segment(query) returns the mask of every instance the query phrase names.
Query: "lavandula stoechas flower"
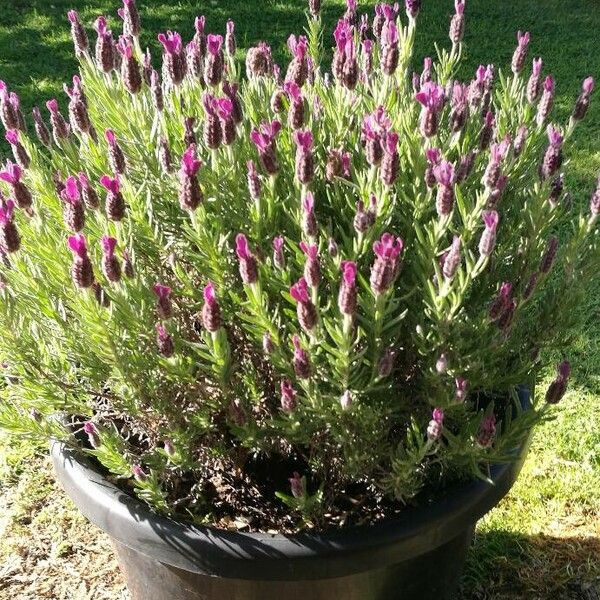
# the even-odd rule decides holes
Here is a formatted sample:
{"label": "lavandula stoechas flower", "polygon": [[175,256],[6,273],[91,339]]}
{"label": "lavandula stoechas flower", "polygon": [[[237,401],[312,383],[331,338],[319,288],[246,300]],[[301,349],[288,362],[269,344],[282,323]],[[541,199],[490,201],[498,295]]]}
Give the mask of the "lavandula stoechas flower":
{"label": "lavandula stoechas flower", "polygon": [[540,177],[544,180],[552,177],[562,165],[562,146],[564,138],[558,129],[551,125],[549,125],[547,129],[549,144],[545,152],[540,168]]}
{"label": "lavandula stoechas flower", "polygon": [[20,141],[20,131],[15,129],[16,130],[7,130],[5,137],[6,141],[10,144],[14,159],[22,169],[26,169],[29,167],[31,160],[25,148]]}
{"label": "lavandula stoechas flower", "polygon": [[270,123],[268,122],[262,122],[259,128],[254,128],[250,135],[251,140],[255,145],[258,151],[260,160],[266,172],[270,175],[275,175],[279,171],[279,167],[276,156],[275,149],[275,139],[281,128],[281,123],[276,120]]}
{"label": "lavandula stoechas flower", "polygon": [[186,74],[187,66],[185,54],[180,33],[168,31],[158,35],[158,41],[163,45],[163,60],[162,71],[163,79],[172,86],[179,86],[182,82]]}
{"label": "lavandula stoechas flower", "polygon": [[318,255],[318,246],[315,244],[308,244],[305,242],[300,242],[299,246],[303,253],[305,254],[306,258],[304,269],[304,278],[309,286],[315,291],[321,280],[321,270]]}
{"label": "lavandula stoechas flower", "polygon": [[310,238],[315,238],[317,235],[317,223],[314,211],[314,197],[311,192],[307,192],[302,201],[301,224],[302,229],[306,236]]}
{"label": "lavandula stoechas flower", "polygon": [[298,335],[294,335],[292,339],[294,349],[293,364],[295,375],[300,379],[306,379],[310,377],[311,367],[309,356],[307,351],[302,348],[300,338]]}
{"label": "lavandula stoechas flower", "polygon": [[366,38],[361,45],[361,57],[362,79],[368,85],[370,78],[371,74],[373,70],[373,49],[374,45],[372,40]]}
{"label": "lavandula stoechas flower", "polygon": [[538,109],[536,117],[536,121],[539,127],[541,127],[548,117],[553,107],[554,101],[555,82],[553,77],[550,75],[545,78],[543,86],[542,96],[538,105]]}
{"label": "lavandula stoechas flower", "polygon": [[223,43],[223,37],[220,35],[208,34],[206,43],[207,51],[205,58],[204,73],[204,78],[206,83],[211,86],[216,86],[220,84],[223,78],[224,64],[224,60],[222,47]]}
{"label": "lavandula stoechas flower", "polygon": [[257,259],[251,251],[249,247],[248,241],[245,235],[240,233],[236,237],[236,253],[239,260],[239,270],[242,280],[245,285],[252,285],[258,281],[258,266]]}
{"label": "lavandula stoechas flower", "polygon": [[121,221],[124,217],[126,207],[124,198],[120,189],[120,182],[117,174],[113,179],[109,175],[105,175],[100,178],[100,183],[107,191],[107,195],[105,205],[105,211],[108,219],[117,222]]}
{"label": "lavandula stoechas flower", "polygon": [[428,81],[414,97],[422,106],[420,122],[420,131],[423,136],[429,138],[433,136],[437,133],[439,122],[439,115],[444,103],[444,91],[442,87],[433,81]]}
{"label": "lavandula stoechas flower", "polygon": [[167,320],[171,318],[173,314],[173,307],[171,298],[172,288],[156,282],[153,287],[153,291],[157,299],[156,306],[157,313],[160,319]]}
{"label": "lavandula stoechas flower", "polygon": [[[297,405],[296,397],[297,393],[293,387],[291,381],[286,379],[281,382],[281,408],[286,414],[290,414],[296,409]],[[300,488],[291,487],[293,492],[296,489],[302,489]]]}
{"label": "lavandula stoechas flower", "polygon": [[239,84],[224,80],[222,83],[222,90],[225,95],[232,103],[232,117],[236,125],[240,124],[243,120],[242,105],[238,94]]}
{"label": "lavandula stoechas flower", "polygon": [[105,73],[110,73],[115,67],[115,46],[112,32],[108,30],[106,17],[100,16],[95,20],[94,27],[97,33],[97,39],[95,47],[95,57],[98,68]]}
{"label": "lavandula stoechas flower", "polygon": [[79,187],[81,194],[82,199],[86,207],[91,210],[97,210],[100,204],[98,196],[96,192],[85,173],[81,172],[77,176],[79,183]]}
{"label": "lavandula stoechas flower", "polygon": [[469,382],[466,378],[462,377],[455,377],[455,392],[454,401],[457,403],[461,403],[466,399],[469,386]]}
{"label": "lavandula stoechas flower", "polygon": [[440,439],[443,430],[444,412],[441,408],[435,408],[432,413],[432,418],[429,422],[427,429],[427,438],[431,441],[435,441]]}
{"label": "lavandula stoechas flower", "polygon": [[433,188],[436,184],[436,180],[435,173],[434,169],[441,163],[442,159],[442,154],[440,149],[433,147],[434,148],[429,148],[425,151],[427,162],[427,166],[425,171],[424,180],[428,188]]}
{"label": "lavandula stoechas flower", "polygon": [[451,280],[455,275],[461,261],[461,238],[458,236],[454,236],[452,244],[445,256],[442,265],[442,273],[446,279]]}
{"label": "lavandula stoechas flower", "polygon": [[203,129],[203,140],[205,144],[209,149],[214,150],[218,149],[222,141],[222,131],[219,119],[217,113],[218,100],[211,94],[205,93],[202,98],[205,114]]}
{"label": "lavandula stoechas flower", "polygon": [[456,169],[455,178],[457,183],[463,182],[468,178],[472,171],[474,166],[477,155],[477,150],[472,150],[464,155],[460,157],[459,163]]}
{"label": "lavandula stoechas flower", "polygon": [[232,20],[228,20],[226,24],[226,32],[224,44],[226,52],[230,57],[234,57],[236,52],[237,47],[235,35],[235,25]]}
{"label": "lavandula stoechas flower", "polygon": [[66,227],[71,231],[76,233],[81,231],[84,227],[85,223],[85,217],[84,206],[81,197],[77,178],[73,176],[69,176],[65,182],[65,186],[61,194],[61,198],[63,201],[63,216]]}
{"label": "lavandula stoechas flower", "polygon": [[529,32],[524,32],[518,31],[517,38],[518,43],[512,58],[511,65],[512,72],[517,76],[522,71],[525,61],[530,38]]}
{"label": "lavandula stoechas flower", "polygon": [[409,19],[414,20],[416,19],[420,11],[421,5],[421,0],[405,0],[405,5],[406,13]]}
{"label": "lavandula stoechas flower", "polygon": [[236,135],[236,126],[233,117],[233,102],[226,97],[216,99],[216,111],[220,124],[222,136],[222,141],[225,146],[230,146],[235,141]]}
{"label": "lavandula stoechas flower", "polygon": [[539,271],[544,274],[548,274],[552,268],[555,261],[558,249],[559,241],[556,236],[551,236],[548,241],[546,247],[545,251],[541,259],[539,267]]}
{"label": "lavandula stoechas flower", "polygon": [[489,448],[492,444],[496,431],[496,418],[493,414],[482,418],[479,431],[476,438],[477,445],[481,448]]}
{"label": "lavandula stoechas flower", "polygon": [[389,130],[391,126],[391,119],[387,116],[383,107],[379,106],[373,113],[366,115],[363,121],[362,130],[362,139],[365,145],[365,153],[367,161],[371,167],[379,164],[383,156],[383,148],[382,143],[384,136]]}
{"label": "lavandula stoechas flower", "polygon": [[203,70],[204,63],[203,62],[203,57],[200,51],[200,47],[196,41],[192,40],[187,45],[185,50],[187,71],[188,75],[194,79],[199,80],[204,84],[203,75],[204,75]]}
{"label": "lavandula stoechas flower", "polygon": [[452,89],[450,120],[450,126],[452,131],[456,133],[461,130],[465,125],[469,110],[468,107],[468,87],[458,82],[454,82]]}
{"label": "lavandula stoechas flower", "polygon": [[569,362],[565,360],[558,365],[557,370],[557,375],[553,382],[550,385],[546,393],[546,401],[550,404],[558,404],[565,394],[571,370],[571,366]]}
{"label": "lavandula stoechas flower", "polygon": [[498,320],[508,307],[511,302],[511,295],[513,287],[511,283],[503,282],[495,298],[490,305],[489,316],[492,321]]}
{"label": "lavandula stoechas flower", "polygon": [[346,42],[344,53],[344,62],[342,70],[342,84],[349,90],[353,90],[355,89],[359,79],[359,69],[356,44],[354,38],[350,37]]}
{"label": "lavandula stoechas flower", "polygon": [[74,76],[72,89],[65,85],[64,89],[69,98],[69,107],[68,105],[69,118],[72,130],[87,134],[95,138],[95,132],[93,129],[88,112],[87,101],[82,87],[80,77]]}
{"label": "lavandula stoechas flower", "polygon": [[11,192],[17,206],[22,209],[27,210],[32,206],[33,199],[30,191],[22,181],[23,169],[17,164],[15,164],[8,160],[3,171],[0,171],[0,179],[11,186]]}
{"label": "lavandula stoechas flower", "polygon": [[529,103],[534,104],[538,99],[540,95],[541,81],[540,83],[541,73],[543,63],[541,58],[533,59],[532,72],[527,84],[526,91],[526,96]]}
{"label": "lavandula stoechas flower", "polygon": [[311,183],[314,177],[314,160],[312,148],[313,144],[313,133],[309,130],[298,130],[294,132],[294,140],[296,144],[295,171],[296,178],[300,184],[307,185]]}
{"label": "lavandula stoechas flower", "polygon": [[448,357],[445,353],[441,353],[436,361],[435,366],[435,370],[437,374],[442,375],[446,373],[448,368]]}
{"label": "lavandula stoechas flower", "polygon": [[585,116],[589,107],[590,99],[594,86],[594,80],[592,77],[588,77],[583,81],[581,93],[576,102],[572,115],[572,119],[575,121],[581,121]]}
{"label": "lavandula stoechas flower", "polygon": [[136,6],[135,0],[123,0],[123,7],[119,12],[119,16],[124,20],[124,31],[125,35],[136,37],[139,37],[141,30],[141,23],[139,13]]}
{"label": "lavandula stoechas flower", "polygon": [[383,139],[383,155],[380,167],[380,177],[383,183],[388,186],[393,185],[399,175],[400,167],[400,159],[398,151],[398,143],[399,137],[397,133],[393,132],[388,132]]}
{"label": "lavandula stoechas flower", "polygon": [[326,179],[331,182],[337,177],[341,177],[350,178],[350,168],[351,160],[350,153],[342,151],[344,149],[329,149],[325,170]]}
{"label": "lavandula stoechas flower", "polygon": [[112,171],[118,175],[122,175],[126,173],[127,167],[126,159],[113,131],[110,129],[105,130],[105,138],[108,144],[108,153],[109,161]]}
{"label": "lavandula stoechas flower", "polygon": [[336,45],[334,49],[334,52],[332,64],[332,72],[335,78],[338,82],[343,84],[344,66],[346,59],[346,43],[353,38],[353,29],[345,20],[341,19],[338,22],[333,34]]}
{"label": "lavandula stoechas flower", "polygon": [[87,252],[86,236],[79,234],[68,237],[68,244],[74,256],[74,260],[71,269],[71,277],[76,286],[80,288],[87,288],[91,287],[94,281],[93,269],[92,264]]}
{"label": "lavandula stoechas flower", "polygon": [[261,183],[254,161],[250,160],[247,163],[247,180],[249,193],[252,200],[256,201],[260,199],[261,195],[262,188]]}
{"label": "lavandula stoechas flower", "polygon": [[273,239],[272,243],[273,251],[273,266],[280,270],[285,270],[285,259],[283,250],[284,244],[284,240],[283,236],[278,236]]}
{"label": "lavandula stoechas flower", "polygon": [[308,63],[307,58],[308,46],[308,42],[305,36],[299,36],[291,35],[288,39],[288,47],[293,56],[292,60],[289,64],[286,75],[286,81],[294,81],[298,86],[302,87],[306,81],[308,74]]}
{"label": "lavandula stoechas flower", "polygon": [[77,58],[87,54],[89,48],[89,42],[87,34],[80,20],[77,12],[73,10],[69,10],[67,14],[71,27],[71,35],[73,42]]}
{"label": "lavandula stoechas flower", "polygon": [[499,220],[499,214],[494,210],[482,211],[482,217],[485,227],[480,239],[479,246],[479,252],[482,257],[488,257],[492,254],[496,241],[496,233]]}
{"label": "lavandula stoechas flower", "polygon": [[193,41],[197,44],[202,60],[205,57],[207,48],[207,39],[205,31],[206,19],[204,15],[195,17],[194,23],[195,31]]}
{"label": "lavandula stoechas flower", "polygon": [[305,117],[304,102],[300,87],[294,81],[289,81],[284,84],[283,90],[289,99],[288,123],[291,128],[295,130],[299,129],[303,126]]}
{"label": "lavandula stoechas flower", "polygon": [[112,237],[104,235],[101,239],[102,252],[103,252],[101,264],[102,271],[107,280],[113,283],[120,282],[122,273],[121,265],[115,254],[115,250],[117,245],[117,240]]}
{"label": "lavandula stoechas flower", "polygon": [[150,77],[150,83],[151,95],[154,107],[158,112],[162,112],[164,108],[164,96],[161,77],[159,73],[155,70],[152,70]]}
{"label": "lavandula stoechas flower", "polygon": [[442,159],[439,164],[433,168],[434,175],[437,183],[436,204],[437,213],[440,218],[447,216],[452,212],[454,205],[454,197],[455,199],[454,189],[455,175],[453,163]]}
{"label": "lavandula stoechas flower", "polygon": [[399,36],[397,27],[395,21],[390,19],[385,21],[382,30],[380,39],[381,43],[381,54],[380,63],[382,72],[389,76],[393,75],[398,67],[399,57]]}
{"label": "lavandula stoechas flower", "polygon": [[528,129],[526,125],[521,125],[518,130],[513,143],[513,152],[515,157],[517,157],[521,154],[526,142],[528,133]]}
{"label": "lavandula stoechas flower", "polygon": [[0,204],[0,251],[3,253],[10,253],[15,252],[20,249],[21,240],[20,235],[14,222],[14,201],[10,199]]}
{"label": "lavandula stoechas flower", "polygon": [[465,12],[465,0],[455,0],[455,13],[451,20],[449,31],[449,36],[454,46],[461,43],[464,35],[465,23],[464,10]]}
{"label": "lavandula stoechas flower", "polygon": [[486,150],[490,145],[494,136],[495,128],[496,123],[495,116],[491,111],[487,111],[485,115],[483,121],[483,125],[479,137],[479,148],[482,150]]}
{"label": "lavandula stoechas flower", "polygon": [[98,429],[94,423],[88,420],[83,426],[83,432],[87,435],[89,444],[92,449],[98,449],[101,445],[101,441]]}
{"label": "lavandula stoechas flower", "polygon": [[172,337],[168,332],[165,326],[161,323],[156,323],[156,339],[157,347],[159,352],[163,357],[168,358],[172,357],[174,353],[174,345]]}
{"label": "lavandula stoechas flower", "polygon": [[181,209],[190,212],[194,211],[203,200],[203,194],[198,181],[197,174],[203,162],[196,158],[196,147],[192,145],[187,148],[182,157],[181,166],[179,173],[179,191],[178,198]]}
{"label": "lavandula stoechas flower", "polygon": [[321,0],[308,0],[308,6],[310,15],[315,19],[318,19],[320,15],[321,7]]}
{"label": "lavandula stoechas flower", "polygon": [[51,140],[50,133],[46,124],[43,119],[39,108],[35,106],[32,111],[35,132],[38,139],[45,147],[50,148],[51,146]]}
{"label": "lavandula stoechas flower", "polygon": [[273,61],[270,47],[266,42],[261,42],[255,47],[253,47],[248,50],[246,56],[246,74],[249,80],[260,77],[271,76],[273,69]]}
{"label": "lavandula stoechas flower", "polygon": [[130,94],[135,94],[139,93],[142,87],[142,77],[139,63],[135,55],[132,41],[122,35],[118,40],[117,48],[122,57],[121,70],[121,76],[124,86]]}
{"label": "lavandula stoechas flower", "polygon": [[404,244],[401,238],[394,238],[390,233],[384,233],[381,238],[373,243],[373,250],[376,256],[374,263],[371,269],[370,280],[371,287],[374,293],[379,296],[387,291],[395,279],[399,271],[400,265],[400,255],[403,249]]}
{"label": "lavandula stoechas flower", "polygon": [[58,101],[53,99],[46,102],[47,109],[50,113],[50,120],[54,139],[57,144],[60,145],[62,141],[68,139],[70,135],[70,128],[59,110]]}
{"label": "lavandula stoechas flower", "polygon": [[351,261],[342,261],[341,266],[342,276],[342,280],[339,291],[338,298],[338,306],[341,313],[347,317],[352,318],[356,312],[357,304],[357,290],[356,286],[357,266],[355,262]]}
{"label": "lavandula stoechas flower", "polygon": [[214,285],[210,280],[203,290],[204,304],[202,310],[202,322],[205,329],[212,334],[217,332],[221,327],[221,314],[220,307],[217,300]]}
{"label": "lavandula stoechas flower", "polygon": [[305,278],[301,277],[290,289],[290,294],[297,303],[297,312],[298,320],[302,328],[308,333],[312,333],[317,324],[318,316],[316,308],[310,297],[308,284]]}
{"label": "lavandula stoechas flower", "polygon": [[501,175],[501,167],[502,161],[506,158],[509,148],[509,144],[508,140],[504,140],[497,144],[492,144],[490,151],[490,156],[489,161],[483,176],[482,181],[487,190],[490,191],[496,187],[498,180]]}

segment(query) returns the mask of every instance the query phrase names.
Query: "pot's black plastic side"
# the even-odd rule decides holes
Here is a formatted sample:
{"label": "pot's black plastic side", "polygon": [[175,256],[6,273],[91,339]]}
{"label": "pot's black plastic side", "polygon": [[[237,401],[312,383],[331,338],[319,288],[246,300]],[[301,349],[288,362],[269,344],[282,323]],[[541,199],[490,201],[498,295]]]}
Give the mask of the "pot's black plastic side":
{"label": "pot's black plastic side", "polygon": [[[290,600],[296,597],[311,600],[340,595],[349,600],[426,599],[428,590],[437,590],[437,598],[443,597],[442,590],[449,591],[458,578],[475,523],[507,493],[517,476],[526,452],[527,441],[514,453],[520,456],[514,463],[494,466],[491,470],[493,485],[480,481],[471,482],[448,491],[443,499],[426,506],[406,509],[399,518],[373,525],[336,530],[322,534],[272,535],[223,531],[208,527],[192,527],[151,513],[148,507],[111,484],[81,456],[67,451],[63,445],[54,444],[52,452],[58,478],[82,513],[111,536],[121,557],[121,566],[137,599],[172,600],[201,598],[205,599],[266,600],[284,593]],[[530,406],[529,391],[522,387],[519,392],[524,409]],[[350,595],[352,589],[360,590],[359,595]],[[154,591],[148,596],[149,584]]]}
{"label": "pot's black plastic side", "polygon": [[133,600],[337,600],[446,600],[457,589],[469,545],[472,540],[474,525],[454,539],[424,555],[379,569],[375,569],[339,578],[297,581],[262,581],[215,577],[191,572],[161,563],[121,544],[114,543],[119,558],[119,562]]}

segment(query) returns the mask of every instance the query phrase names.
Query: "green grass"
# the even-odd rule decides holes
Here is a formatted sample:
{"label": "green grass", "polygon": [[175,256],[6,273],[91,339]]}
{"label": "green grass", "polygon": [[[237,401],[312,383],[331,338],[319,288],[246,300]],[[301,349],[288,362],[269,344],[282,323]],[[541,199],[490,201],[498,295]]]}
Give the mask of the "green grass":
{"label": "green grass", "polygon": [[[461,595],[464,599],[503,598],[586,598],[587,590],[600,585],[600,436],[597,414],[600,397],[600,284],[596,280],[585,307],[572,307],[590,314],[572,349],[573,384],[555,419],[538,430],[521,477],[509,497],[480,524],[474,548],[470,554]],[[469,0],[467,7],[466,62],[462,76],[469,77],[479,63],[493,62],[506,70],[513,50],[517,28],[532,32],[530,54],[544,56],[544,69],[558,78],[555,119],[566,119],[584,77],[590,74],[600,80],[600,53],[596,47],[600,28],[600,1],[594,0],[505,0]],[[0,5],[0,77],[20,94],[26,111],[52,97],[61,97],[62,82],[69,79],[76,70],[65,12],[71,7],[79,10],[87,26],[101,13],[115,14],[118,2],[70,0],[5,0]],[[68,501],[51,504],[56,512],[40,511],[48,492],[55,490],[47,474],[49,465],[38,457],[42,450],[23,443],[9,444],[0,436],[0,557],[13,556],[19,540],[34,540],[52,530],[50,558],[81,542],[81,522]],[[239,46],[246,47],[264,38],[271,43],[277,62],[286,61],[285,44],[289,32],[298,32],[304,27],[303,1],[221,0],[201,4],[194,0],[140,2],[147,36],[142,40],[158,54],[155,32],[175,28],[190,38],[195,14],[205,13],[210,30],[223,30],[228,17],[236,21]],[[584,123],[577,129],[567,184],[577,207],[586,205],[600,167],[600,91]],[[452,0],[425,0],[420,22],[417,61],[433,51],[433,43],[447,44],[446,32]],[[330,32],[344,2],[324,0],[326,29]],[[361,9],[372,8],[372,4],[360,3]],[[113,30],[118,30],[117,20],[112,20]],[[2,589],[2,571],[0,567],[0,593]]]}

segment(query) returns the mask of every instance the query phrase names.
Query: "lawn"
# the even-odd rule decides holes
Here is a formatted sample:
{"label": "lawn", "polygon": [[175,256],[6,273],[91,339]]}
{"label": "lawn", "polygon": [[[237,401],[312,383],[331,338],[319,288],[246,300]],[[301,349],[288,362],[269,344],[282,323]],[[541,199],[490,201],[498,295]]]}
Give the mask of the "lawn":
{"label": "lawn", "polygon": [[[554,419],[537,431],[522,476],[510,495],[480,524],[463,582],[460,598],[467,600],[512,598],[586,600],[600,597],[600,430],[597,417],[600,398],[600,277],[585,305],[572,309],[589,311],[590,317],[573,345],[570,357],[573,365],[572,385]],[[107,539],[86,523],[54,483],[43,449],[22,442],[9,444],[0,434],[0,598],[127,598]],[[478,64],[493,62],[505,70],[514,49],[517,28],[532,32],[530,54],[544,56],[545,69],[557,77],[556,121],[566,120],[583,78],[590,74],[600,81],[600,56],[597,33],[600,29],[600,0],[501,0],[468,0],[465,77],[469,77]],[[118,0],[5,0],[0,3],[0,77],[19,93],[26,113],[52,96],[64,99],[62,85],[76,70],[66,16],[67,9],[77,8],[88,27],[99,13],[115,14]],[[147,32],[141,41],[159,55],[154,33],[173,28],[190,38],[195,14],[205,13],[209,29],[222,31],[228,18],[236,20],[239,47],[245,48],[264,38],[271,43],[277,62],[287,61],[285,42],[289,32],[299,32],[305,24],[303,0],[215,0],[211,2],[138,0]],[[600,168],[600,90],[584,122],[574,134],[577,151],[567,153],[572,163],[567,184],[573,197],[574,210],[586,206]],[[453,0],[424,0],[416,61],[433,51],[433,43],[447,44],[446,32]],[[327,31],[331,31],[344,2],[323,0]],[[360,9],[372,9],[372,3],[359,2]],[[547,379],[540,382],[539,393],[544,392]],[[118,29],[117,19],[112,20],[113,31]]]}

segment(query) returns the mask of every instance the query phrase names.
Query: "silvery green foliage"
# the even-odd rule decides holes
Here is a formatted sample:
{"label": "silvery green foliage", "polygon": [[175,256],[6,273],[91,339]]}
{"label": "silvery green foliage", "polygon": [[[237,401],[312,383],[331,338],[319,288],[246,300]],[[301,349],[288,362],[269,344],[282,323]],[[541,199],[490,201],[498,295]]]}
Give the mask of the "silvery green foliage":
{"label": "silvery green foliage", "polygon": [[[587,109],[593,83],[587,79],[575,115],[566,126],[550,125],[554,83],[549,75],[541,86],[539,61],[527,95],[528,70],[480,67],[470,83],[454,81],[463,46],[455,22],[452,48],[425,62],[423,74],[413,73],[412,51],[420,3],[409,2],[409,19],[392,7],[378,6],[376,38],[352,10],[336,27],[332,74],[321,61],[324,39],[318,10],[309,16],[308,38],[291,36],[289,69],[277,68],[265,43],[250,50],[246,62],[223,50],[221,36],[205,34],[203,17],[196,20],[196,37],[186,48],[177,33],[162,35],[162,70],[141,50],[131,22],[117,46],[103,18],[97,21],[98,43],[90,50],[75,13],[70,13],[81,69],[69,93],[70,127],[55,101],[48,102],[52,139],[36,110],[38,141],[19,125],[18,98],[3,84],[0,104],[17,164],[7,163],[2,174],[1,228],[0,353],[5,377],[0,408],[0,425],[16,433],[80,443],[72,433],[87,432],[88,450],[112,473],[131,480],[140,496],[160,512],[203,518],[202,483],[214,462],[232,470],[254,455],[290,455],[303,459],[306,471],[282,481],[279,499],[308,518],[329,510],[341,488],[356,481],[404,502],[441,477],[484,473],[486,464],[510,460],[510,452],[534,423],[546,415],[546,405],[521,413],[515,394],[516,385],[533,381],[543,358],[567,346],[579,302],[600,263],[596,220],[600,207],[597,191],[589,211],[571,207],[563,192],[562,171],[573,129]],[[199,482],[192,500],[176,498],[173,485],[182,474]],[[563,365],[553,389],[552,402],[564,393],[568,371]],[[57,412],[72,417],[74,430],[52,418]],[[519,34],[519,67],[529,38]],[[464,3],[458,2],[457,19],[464,19]]]}

